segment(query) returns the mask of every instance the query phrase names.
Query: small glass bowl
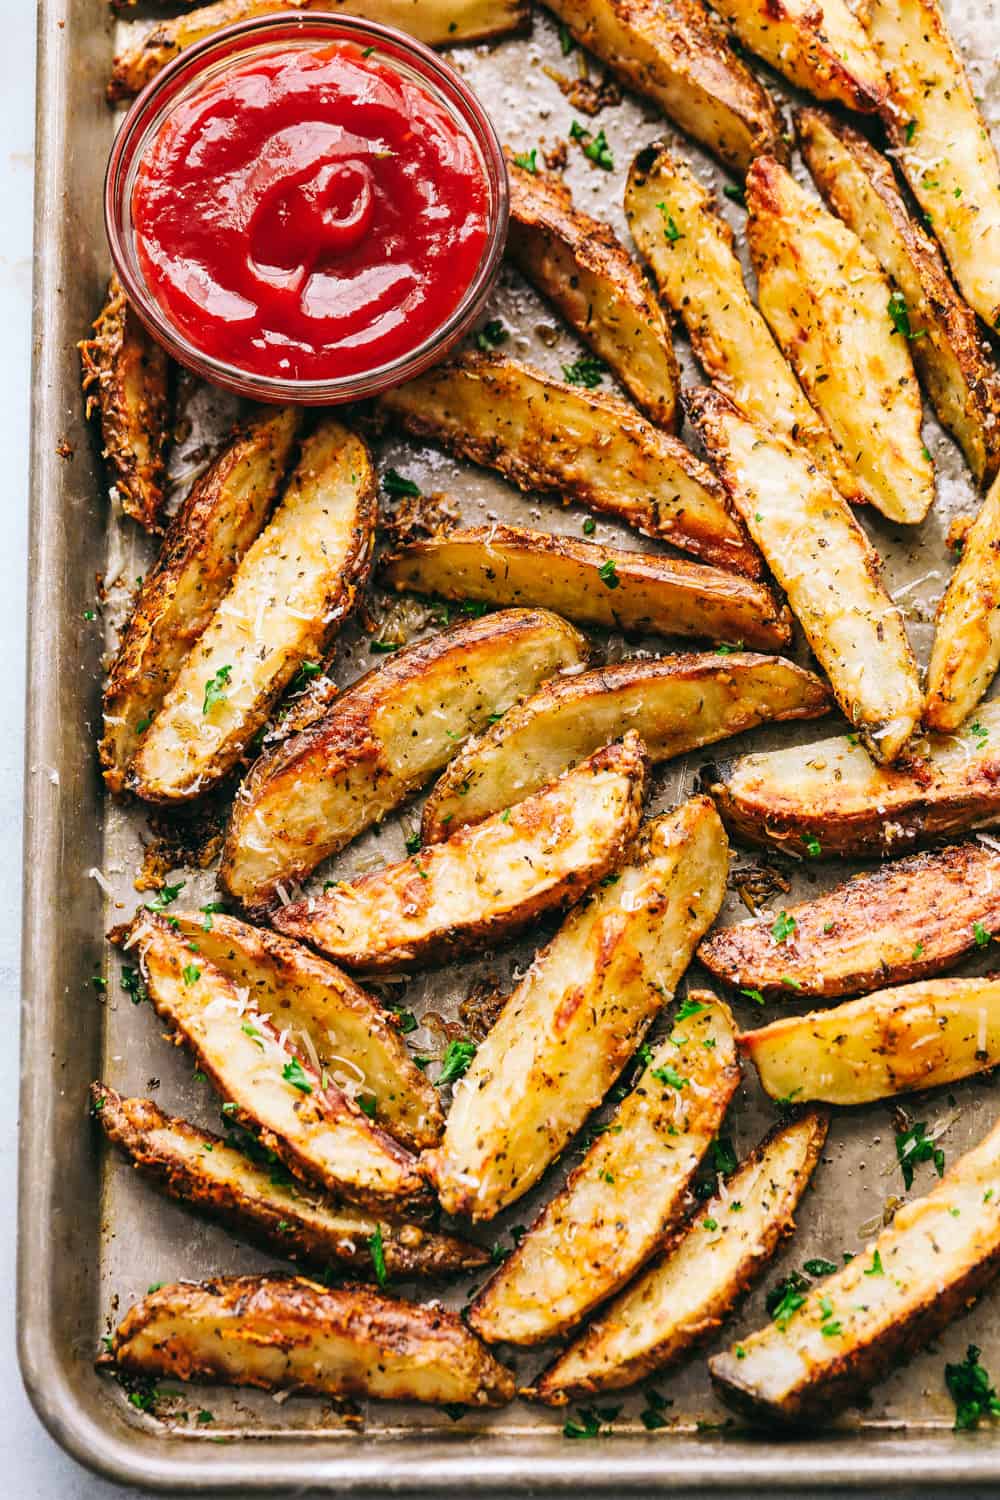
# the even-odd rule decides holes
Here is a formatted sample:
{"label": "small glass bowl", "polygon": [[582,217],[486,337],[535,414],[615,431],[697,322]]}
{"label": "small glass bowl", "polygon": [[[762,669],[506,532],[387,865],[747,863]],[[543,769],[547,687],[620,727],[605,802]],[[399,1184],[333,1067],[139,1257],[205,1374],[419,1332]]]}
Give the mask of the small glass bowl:
{"label": "small glass bowl", "polygon": [[[408,380],[444,358],[473,325],[495,281],[506,239],[509,213],[509,189],[502,147],[488,113],[458,73],[426,46],[391,26],[320,12],[293,16],[277,15],[235,24],[184,50],[154,78],[132,103],[114,142],[105,180],[105,223],[112,259],[126,294],[148,331],[175,359],[205,379],[261,402],[328,405],[358,400]],[[489,201],[486,244],[479,266],[459,305],[431,336],[406,355],[367,371],[329,380],[278,379],[244,370],[198,350],[169,318],[148,287],[140,267],[131,215],[132,196],[139,163],[174,106],[224,71],[262,55],[341,40],[374,48],[380,58],[427,89],[477,147],[488,185]]]}

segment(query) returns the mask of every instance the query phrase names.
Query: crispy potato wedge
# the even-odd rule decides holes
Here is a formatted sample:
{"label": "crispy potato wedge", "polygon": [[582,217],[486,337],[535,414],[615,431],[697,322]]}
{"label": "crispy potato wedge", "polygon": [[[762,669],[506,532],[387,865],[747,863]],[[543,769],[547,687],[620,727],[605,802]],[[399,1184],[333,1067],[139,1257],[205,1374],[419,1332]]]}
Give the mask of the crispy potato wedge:
{"label": "crispy potato wedge", "polygon": [[393,1017],[337,967],[287,938],[217,913],[193,913],[170,909],[172,928],[251,1000],[254,1009],[269,1017],[278,1033],[286,1033],[307,1054],[316,1071],[326,1072],[340,1090],[353,1099],[362,1098],[367,1115],[408,1148],[416,1150],[435,1144],[441,1137],[444,1119],[437,1091],[413,1061]]}
{"label": "crispy potato wedge", "polygon": [[823,418],[813,408],[748,292],[729,227],[716,210],[711,196],[687,166],[665,147],[654,144],[639,151],[631,166],[625,192],[625,211],[632,235],[651,269],[660,294],[682,320],[699,361],[712,382],[751,418],[762,420],[801,445],[827,470],[840,492],[851,501],[866,501],[866,492]]}
{"label": "crispy potato wedge", "polygon": [[733,500],[759,544],[829,679],[840,707],[877,761],[893,761],[898,755],[919,722],[923,702],[917,668],[901,614],[881,583],[879,558],[859,523],[828,477],[791,441],[745,417],[722,393],[708,388],[691,393],[687,408]]}
{"label": "crispy potato wedge", "polygon": [[1000,466],[1000,381],[994,359],[979,331],[975,315],[954,289],[938,247],[910,215],[889,161],[852,127],[819,110],[801,109],[795,117],[801,150],[817,186],[831,208],[873,254],[903,300],[910,333],[910,350],[919,376],[938,417],[960,445],[978,481],[989,482]]}
{"label": "crispy potato wedge", "polygon": [[874,993],[823,1011],[782,1019],[739,1036],[740,1051],[755,1065],[764,1091],[772,1097],[850,1106],[957,1081],[1000,1063],[1000,978],[936,978]]}
{"label": "crispy potato wedge", "polygon": [[532,1345],[562,1334],[629,1279],[683,1215],[691,1182],[719,1129],[740,1077],[732,1018],[727,1007],[708,992],[692,992],[688,1014],[677,1031],[654,1047],[636,1084],[559,1191],[473,1303],[467,1321],[487,1341]]}
{"label": "crispy potato wedge", "polygon": [[861,747],[842,736],[787,750],[745,756],[728,764],[708,768],[706,781],[728,827],[751,842],[801,852],[805,839],[816,838],[822,856],[896,854],[938,837],[995,826],[1000,820],[1000,701],[983,705],[974,721],[952,736],[931,739],[927,758],[914,760],[898,768],[876,766]]}
{"label": "crispy potato wedge", "polygon": [[747,653],[713,654],[678,654],[659,659],[627,659],[587,672],[551,681],[468,744],[448,766],[423,805],[422,838],[430,845],[529,796],[595,749],[631,728],[640,736],[651,761],[659,762],[766,722],[814,718],[829,711],[829,692],[818,678],[782,658]]}
{"label": "crispy potato wedge", "polygon": [[624,83],[659,106],[668,116],[732,168],[742,171],[759,152],[783,153],[783,120],[776,103],[731,48],[726,29],[698,0],[546,0],[547,7],[564,23],[578,43],[601,58]]}
{"label": "crispy potato wedge", "polygon": [[130,761],[190,650],[209,623],[243,557],[263,527],[283,481],[299,429],[300,415],[295,407],[261,411],[236,434],[194,486],[169,527],[159,557],[137,592],[104,693],[104,733],[99,747],[105,782],[112,791],[123,791]]}
{"label": "crispy potato wedge", "polygon": [[395,26],[433,47],[482,41],[521,29],[529,18],[529,0],[218,0],[160,23],[137,44],[116,55],[107,94],[111,101],[127,99],[137,93],[183,49],[229,25],[284,11],[299,12],[314,10],[337,13],[343,11],[366,20]]}
{"label": "crispy potato wedge", "polygon": [[937,611],[936,627],[929,666],[924,721],[929,729],[943,733],[955,731],[968,718],[990,686],[1000,665],[1000,476],[989,489],[974,522],[964,537],[961,555]]}
{"label": "crispy potato wedge", "polygon": [[717,569],[660,554],[640,553],[525,529],[496,526],[451,531],[438,538],[415,542],[386,561],[382,580],[399,591],[437,594],[449,599],[479,599],[497,605],[537,603],[581,622],[616,629],[732,641],[765,650],[787,645],[791,638],[790,617],[766,585]]}
{"label": "crispy potato wedge", "polygon": [[761,560],[728,505],[713,473],[676,438],[655,428],[623,400],[565,383],[518,361],[497,356],[469,355],[459,361],[438,366],[416,379],[381,395],[379,406],[412,434],[433,439],[462,457],[495,469],[523,489],[555,491],[565,503],[572,500],[626,522],[645,535],[666,541],[712,564],[759,578]]}
{"label": "crispy potato wedge", "polygon": [[1000,1183],[1000,1125],[981,1144],[961,1157],[929,1195],[904,1205],[876,1241],[835,1274],[814,1287],[783,1329],[774,1323],[710,1359],[709,1368],[717,1393],[731,1406],[770,1423],[825,1422],[896,1362],[912,1353],[968,1306],[1000,1268],[1000,1218],[995,1200]]}
{"label": "crispy potato wedge", "polygon": [[564,318],[611,369],[649,420],[671,432],[678,426],[679,374],[668,320],[637,266],[610,227],[574,206],[568,187],[555,175],[527,172],[507,153],[511,206],[510,226],[506,253],[518,268],[556,306]]}
{"label": "crispy potato wedge", "polygon": [[714,932],[699,948],[698,959],[718,978],[735,988],[755,990],[771,999],[836,998],[927,977],[948,968],[977,946],[976,930],[1000,931],[1000,851],[975,840],[926,853],[919,853],[857,876],[819,897],[790,907],[785,916],[795,926],[780,943],[773,937],[773,913]]}
{"label": "crispy potato wedge", "polygon": [[894,154],[945,255],[964,298],[989,326],[996,329],[1000,311],[1000,162],[959,55],[936,0],[872,0],[868,27],[891,87],[883,118],[895,150]]}
{"label": "crispy potato wedge", "polygon": [[620,877],[573,911],[512,993],[455,1094],[442,1145],[421,1158],[447,1212],[463,1212],[478,1220],[490,1219],[531,1187],[612,1086],[660,1006],[669,999],[699,940],[716,915],[724,893],[729,847],[710,801],[696,797],[645,826]]}
{"label": "crispy potato wedge", "polygon": [[714,7],[745,46],[797,86],[818,98],[866,113],[877,112],[884,104],[889,89],[878,55],[864,27],[844,0],[744,0],[713,0]]}
{"label": "crispy potato wedge", "polygon": [[281,502],[267,526],[245,554],[211,620],[190,651],[134,757],[128,776],[128,787],[144,799],[159,802],[186,801],[204,792],[231,770],[304,660],[321,658],[342,622],[352,612],[370,569],[377,507],[375,476],[365,444],[337,422],[328,418],[303,444],[300,457]]}
{"label": "crispy potato wedge", "polygon": [[287,883],[294,883],[405,799],[453,757],[464,739],[559,670],[579,666],[586,659],[587,643],[570,625],[546,611],[510,610],[461,624],[398,652],[343,693],[322,719],[265,752],[253,766],[234,803],[220,870],[220,884],[248,909],[266,910]]}
{"label": "crispy potato wedge", "polygon": [[747,174],[747,241],[757,274],[759,305],[782,349],[795,368],[810,399],[825,418],[876,507],[891,520],[911,524],[923,519],[934,498],[934,469],[923,441],[921,400],[906,336],[894,328],[892,291],[875,258],[848,227],[819,206],[777,161],[762,157]]}
{"label": "crispy potato wedge", "polygon": [[356,1103],[314,1067],[307,1052],[292,1043],[269,1018],[255,1008],[252,997],[206,959],[160,915],[141,910],[129,930],[127,946],[136,947],[153,1006],[191,1048],[218,1092],[235,1106],[233,1119],[253,1131],[298,1176],[369,1210],[399,1214],[428,1208],[427,1196],[413,1157],[382,1129],[370,1121]]}
{"label": "crispy potato wedge", "polygon": [[630,730],[624,740],[600,750],[539,792],[472,828],[459,829],[452,837],[399,863],[336,885],[329,892],[279,908],[272,919],[280,931],[308,942],[347,966],[369,972],[393,970],[415,963],[441,961],[453,953],[491,945],[520,930],[545,911],[570,904],[619,865],[640,824],[648,763],[640,737]]}
{"label": "crispy potato wedge", "polygon": [[147,332],[128,302],[116,275],[111,278],[106,303],[93,326],[93,336],[79,343],[87,416],[99,412],[104,454],[112,483],[116,487],[124,512],[152,533],[161,529],[170,417],[170,361],[165,351]]}
{"label": "crispy potato wedge", "polygon": [[[655,1261],[598,1314],[596,1319],[541,1377],[533,1394],[554,1406],[610,1389],[624,1388],[676,1362],[717,1330],[781,1243],[794,1230],[794,1212],[817,1164],[828,1131],[827,1115],[811,1110],[773,1130],[725,1183],[724,1192],[703,1203],[680,1230],[671,1235]],[[741,1206],[738,1215],[731,1212],[734,1202]]]}
{"label": "crispy potato wedge", "polygon": [[436,1303],[426,1306],[389,1298],[361,1285],[330,1289],[300,1275],[223,1276],[204,1283],[182,1282],[160,1288],[132,1307],[114,1334],[105,1364],[128,1374],[277,1390],[290,1389],[335,1396],[398,1399],[485,1407],[504,1404],[515,1395],[515,1379],[466,1328],[459,1317]]}
{"label": "crispy potato wedge", "polygon": [[393,1275],[438,1275],[477,1268],[489,1262],[488,1251],[454,1236],[433,1232],[414,1224],[393,1224],[315,1192],[268,1164],[259,1164],[218,1135],[163,1113],[151,1100],[122,1097],[105,1085],[96,1082],[91,1088],[91,1109],[108,1139],[124,1152],[138,1172],[166,1195],[217,1220],[240,1236],[287,1259],[321,1267],[337,1264],[368,1269],[372,1267],[372,1237],[380,1235],[386,1273]]}

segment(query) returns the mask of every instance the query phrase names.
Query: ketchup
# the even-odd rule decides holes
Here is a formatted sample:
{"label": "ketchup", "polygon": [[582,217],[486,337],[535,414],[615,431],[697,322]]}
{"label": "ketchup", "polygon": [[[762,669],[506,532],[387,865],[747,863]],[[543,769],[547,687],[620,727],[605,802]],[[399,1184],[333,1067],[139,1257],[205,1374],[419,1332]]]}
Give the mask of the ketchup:
{"label": "ketchup", "polygon": [[489,185],[477,145],[428,90],[353,43],[340,42],[261,56],[220,75],[178,105],[161,127],[137,171],[131,206],[137,252],[149,291],[196,349],[250,373],[279,379],[332,380],[371,370],[414,351],[456,310],[480,265],[488,237]]}

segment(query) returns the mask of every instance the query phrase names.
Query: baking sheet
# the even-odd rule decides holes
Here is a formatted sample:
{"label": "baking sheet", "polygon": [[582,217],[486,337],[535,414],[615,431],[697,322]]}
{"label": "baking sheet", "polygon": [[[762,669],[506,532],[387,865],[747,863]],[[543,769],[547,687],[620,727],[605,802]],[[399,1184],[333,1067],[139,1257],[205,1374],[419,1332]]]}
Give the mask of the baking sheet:
{"label": "baking sheet", "polygon": [[[703,1355],[653,1383],[667,1402],[667,1427],[650,1435],[640,1423],[641,1391],[599,1403],[622,1406],[611,1436],[583,1445],[562,1438],[564,1416],[521,1403],[454,1422],[441,1411],[385,1403],[349,1408],[325,1401],[170,1386],[153,1416],[139,1412],[89,1365],[100,1336],[152,1282],[272,1266],[275,1262],[155,1195],[118,1157],[102,1150],[85,1119],[85,1086],[94,1076],[214,1127],[219,1103],[186,1053],[166,1045],[152,1008],[131,1006],[101,936],[141,900],[132,886],[147,832],[145,816],[102,799],[93,760],[103,659],[131,587],[150,562],[148,546],[108,503],[93,439],[81,422],[74,343],[99,305],[108,265],[100,225],[100,184],[113,125],[100,94],[112,47],[112,25],[102,0],[50,0],[42,6],[35,432],[26,916],[21,1298],[22,1361],[31,1394],[57,1435],[84,1460],[142,1483],[268,1489],[283,1481],[470,1489],[494,1483],[641,1486],[789,1485],[816,1477],[843,1484],[1000,1476],[1000,1446],[989,1431],[953,1438],[942,1365],[978,1342],[987,1368],[1000,1373],[1000,1331],[992,1331],[1000,1290],[872,1393],[872,1403],[811,1444],[750,1438],[711,1395]],[[636,149],[657,137],[671,141],[707,183],[729,179],[650,107],[628,98],[591,121],[574,110],[546,69],[573,75],[580,54],[562,57],[554,24],[540,13],[529,37],[453,54],[516,150],[554,148],[575,118],[606,131],[616,170],[598,170],[571,144],[566,175],[581,206],[625,231],[620,207],[624,174]],[[765,1290],[812,1255],[837,1260],[869,1239],[887,1201],[903,1195],[887,1105],[838,1114],[795,1234],[710,1351],[764,1321]],[[953,516],[974,510],[978,499],[956,448],[929,417],[925,436],[938,468],[938,504],[916,534],[865,515],[922,663],[930,648],[933,611],[952,566],[944,538]],[[497,518],[579,536],[585,511],[516,493],[490,475],[405,440],[384,439],[375,456],[430,490],[446,490],[469,525]],[[505,268],[489,311],[512,331],[505,349],[557,373],[581,351],[549,308]],[[496,979],[506,991],[541,939],[538,933],[510,948],[415,977],[404,989],[408,1008],[451,1018],[474,982]],[[907,1102],[913,1117],[944,1128],[939,1142],[950,1160],[987,1132],[1000,1100],[988,1077]],[[1000,126],[1000,86],[992,63],[1000,36],[995,7],[953,4],[947,7],[990,124]],[[177,499],[237,410],[229,397],[194,387],[186,395],[190,428],[173,461]],[[316,873],[344,877],[398,856],[419,815],[419,797]],[[774,1119],[751,1077],[744,1078],[726,1124],[741,1155]],[[658,768],[647,811],[658,813],[691,793],[706,751]],[[788,885],[775,908],[832,885],[857,865],[799,866],[767,857]],[[832,721],[762,730],[725,743],[722,753],[815,739],[837,731]],[[479,1236],[510,1245],[509,1227],[527,1223],[560,1179],[559,1169]],[[345,684],[373,664],[366,636],[353,624],[343,633],[334,675]],[[185,906],[213,898],[212,875],[178,871]],[[609,659],[665,645],[602,635],[597,643]],[[599,520],[594,538],[650,549],[628,529]],[[547,1361],[537,1349],[510,1360],[525,1381]],[[482,1276],[433,1290],[458,1307]],[[417,1053],[439,1053],[440,1038],[421,1029],[407,1038]],[[731,888],[720,921],[747,914]],[[402,620],[412,639],[428,621],[408,608]],[[933,1167],[923,1165],[909,1197],[932,1186]],[[687,380],[699,381],[687,347],[677,340]],[[738,1020],[753,1025],[761,1012],[737,999]],[[110,593],[93,623],[98,572]],[[739,236],[742,210],[724,198],[723,209]],[[400,1294],[427,1295],[427,1284],[397,1283]],[[734,874],[761,858],[736,851]],[[109,977],[106,998],[92,988],[94,974]],[[375,615],[399,606],[375,593]],[[693,967],[681,990],[706,978]],[[964,970],[990,967],[985,955]]]}

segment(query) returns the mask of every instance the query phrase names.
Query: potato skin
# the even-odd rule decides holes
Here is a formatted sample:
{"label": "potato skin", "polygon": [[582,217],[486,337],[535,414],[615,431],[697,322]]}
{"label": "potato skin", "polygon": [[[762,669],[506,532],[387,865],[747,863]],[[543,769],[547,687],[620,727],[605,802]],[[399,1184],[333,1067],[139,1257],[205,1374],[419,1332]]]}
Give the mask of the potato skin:
{"label": "potato skin", "polygon": [[458,1316],[437,1305],[428,1306],[395,1300],[358,1285],[329,1289],[300,1275],[224,1276],[200,1283],[179,1282],[149,1294],[131,1309],[114,1334],[107,1357],[99,1362],[130,1374],[279,1390],[293,1388],[318,1394],[490,1406],[506,1404],[515,1394],[514,1377],[469,1333]]}
{"label": "potato skin", "polygon": [[819,897],[787,908],[795,930],[779,945],[772,936],[770,916],[715,931],[699,948],[698,959],[719,979],[733,987],[756,989],[770,999],[837,998],[939,974],[976,947],[975,924],[981,922],[987,931],[1000,930],[1000,853],[981,843],[972,841],[930,852],[917,853],[857,876]]}
{"label": "potato skin", "polygon": [[888,88],[879,60],[861,21],[852,12],[847,0],[715,0],[715,7],[744,45],[799,87],[821,99],[839,103],[848,108],[867,113],[877,112],[884,104]]}
{"label": "potato skin", "polygon": [[928,677],[924,722],[930,730],[945,733],[955,731],[973,710],[990,687],[1000,663],[1000,475],[989,490],[976,517],[965,537],[961,554],[938,609]]}
{"label": "potato skin", "polygon": [[224,1224],[237,1235],[289,1259],[322,1268],[335,1263],[366,1268],[372,1267],[370,1238],[380,1231],[386,1271],[394,1275],[446,1274],[482,1266],[490,1261],[487,1251],[453,1236],[430,1231],[418,1225],[382,1221],[291,1182],[281,1182],[272,1166],[260,1167],[216,1134],[164,1113],[151,1099],[123,1098],[104,1084],[91,1085],[91,1111],[109,1140],[121,1149],[141,1175],[169,1197]]}
{"label": "potato skin", "polygon": [[639,269],[609,225],[586,214],[574,204],[568,188],[557,175],[526,172],[507,151],[507,167],[511,198],[511,217],[506,254],[530,281],[554,303],[566,320],[612,370],[646,416],[665,431],[674,432],[679,424],[679,373],[669,323]]}
{"label": "potato skin", "polygon": [[273,920],[278,929],[313,945],[354,969],[377,973],[446,959],[451,955],[503,941],[549,910],[568,905],[618,868],[639,827],[649,764],[640,737],[632,731],[620,742],[600,750],[555,782],[474,828],[460,829],[446,841],[407,859],[276,911]]}
{"label": "potato skin", "polygon": [[160,532],[170,423],[170,361],[164,350],[147,332],[128,303],[117,276],[111,276],[105,305],[93,326],[93,335],[79,343],[87,417],[96,409],[99,413],[104,452],[112,482],[116,486],[124,512],[151,533]]}

